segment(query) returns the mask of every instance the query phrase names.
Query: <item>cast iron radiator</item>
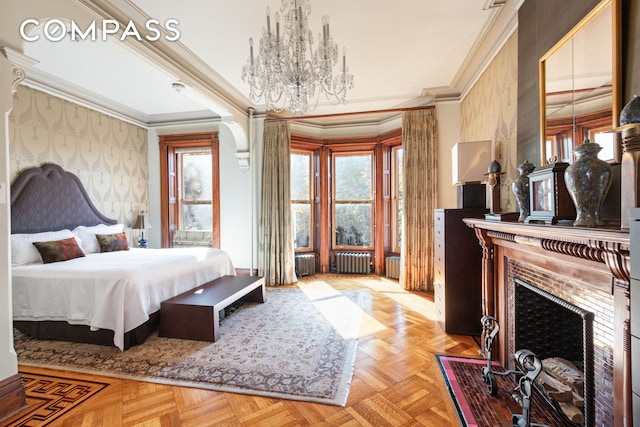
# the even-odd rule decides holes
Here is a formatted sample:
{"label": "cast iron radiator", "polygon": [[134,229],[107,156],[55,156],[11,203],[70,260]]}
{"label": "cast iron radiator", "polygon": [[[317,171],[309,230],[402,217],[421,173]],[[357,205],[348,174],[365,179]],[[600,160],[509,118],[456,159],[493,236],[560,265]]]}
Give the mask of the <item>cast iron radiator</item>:
{"label": "cast iron radiator", "polygon": [[295,268],[296,276],[300,277],[304,276],[315,275],[315,254],[296,254],[294,258],[295,260]]}
{"label": "cast iron radiator", "polygon": [[400,256],[395,255],[393,256],[386,257],[385,261],[386,265],[385,264],[386,277],[395,279],[399,279],[400,275]]}
{"label": "cast iron radiator", "polygon": [[348,273],[367,274],[370,272],[371,256],[369,253],[355,253],[341,252],[335,254],[336,266],[336,273]]}

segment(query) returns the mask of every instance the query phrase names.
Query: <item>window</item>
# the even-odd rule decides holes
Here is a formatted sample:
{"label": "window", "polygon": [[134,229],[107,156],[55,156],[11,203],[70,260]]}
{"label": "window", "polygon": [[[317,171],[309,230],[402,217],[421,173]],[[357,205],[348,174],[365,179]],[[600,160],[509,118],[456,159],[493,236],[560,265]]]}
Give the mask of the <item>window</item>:
{"label": "window", "polygon": [[313,249],[312,222],[312,207],[313,195],[311,182],[312,164],[312,152],[298,151],[292,150],[290,172],[291,203],[293,232],[296,251],[309,251]]}
{"label": "window", "polygon": [[212,162],[211,149],[206,146],[177,150],[179,193],[178,204],[178,211],[180,215],[178,223],[178,229],[188,231],[196,230],[207,231],[212,231]]}
{"label": "window", "polygon": [[374,188],[373,157],[373,153],[334,153],[333,158],[333,248],[346,248],[369,249],[373,248],[373,237],[374,201],[373,192]]}
{"label": "window", "polygon": [[220,224],[219,145],[217,132],[163,135],[159,136],[160,155],[161,247],[172,247],[177,231],[202,230],[211,233],[211,245],[216,248],[220,248]]}
{"label": "window", "polygon": [[377,136],[326,138],[291,134],[291,198],[295,247],[296,252],[313,252],[316,257],[318,272],[330,272],[335,259],[335,253],[345,251],[367,252],[371,254],[376,274],[384,274],[385,258],[388,254],[399,253],[402,240],[402,163],[403,157],[401,128]]}
{"label": "window", "polygon": [[392,156],[391,171],[392,185],[391,189],[392,205],[391,209],[392,213],[391,217],[392,225],[392,250],[399,253],[401,251],[402,237],[402,222],[403,200],[403,191],[404,187],[403,174],[403,151],[402,146],[396,146],[392,148],[391,155]]}

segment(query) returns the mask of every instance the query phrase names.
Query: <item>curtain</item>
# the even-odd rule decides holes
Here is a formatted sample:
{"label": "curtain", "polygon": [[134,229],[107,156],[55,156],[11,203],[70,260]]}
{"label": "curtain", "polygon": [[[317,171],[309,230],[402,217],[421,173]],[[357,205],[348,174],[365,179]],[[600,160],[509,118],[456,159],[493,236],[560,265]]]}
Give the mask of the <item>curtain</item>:
{"label": "curtain", "polygon": [[261,218],[260,223],[260,265],[259,274],[265,277],[265,285],[288,285],[297,282],[294,270],[294,245],[292,233],[290,198],[290,138],[289,123],[285,121],[266,121],[264,125],[262,163]]}
{"label": "curtain", "polygon": [[434,261],[433,240],[434,218],[433,214],[437,199],[437,162],[438,148],[437,125],[435,108],[419,110],[411,110],[403,113],[402,122],[402,133],[404,157],[404,190],[402,247],[401,251],[402,265],[400,281],[405,289],[425,291],[433,289]]}

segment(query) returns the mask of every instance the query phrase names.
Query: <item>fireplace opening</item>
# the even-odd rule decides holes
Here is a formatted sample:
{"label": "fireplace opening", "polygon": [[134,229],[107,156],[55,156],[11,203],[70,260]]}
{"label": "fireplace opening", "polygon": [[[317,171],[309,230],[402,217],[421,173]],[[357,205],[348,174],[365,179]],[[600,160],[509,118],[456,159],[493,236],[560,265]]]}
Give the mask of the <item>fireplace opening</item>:
{"label": "fireplace opening", "polygon": [[[515,349],[528,349],[544,362],[545,359],[558,358],[566,360],[582,371],[584,407],[580,409],[584,416],[584,426],[593,426],[595,418],[594,358],[593,327],[594,314],[568,302],[515,276],[514,281],[514,339]],[[537,384],[540,392],[555,409],[560,410],[561,403],[549,398],[541,385]]]}

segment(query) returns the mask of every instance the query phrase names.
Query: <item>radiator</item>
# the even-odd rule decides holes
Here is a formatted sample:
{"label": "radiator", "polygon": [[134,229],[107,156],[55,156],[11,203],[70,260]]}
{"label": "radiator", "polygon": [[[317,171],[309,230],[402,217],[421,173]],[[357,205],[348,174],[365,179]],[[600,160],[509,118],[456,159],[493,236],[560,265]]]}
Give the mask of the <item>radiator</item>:
{"label": "radiator", "polygon": [[370,270],[371,256],[369,253],[336,253],[335,257],[336,261],[336,269],[337,273],[348,273],[369,274]]}
{"label": "radiator", "polygon": [[298,277],[306,276],[315,274],[315,254],[296,254],[294,260],[295,258],[295,270]]}
{"label": "radiator", "polygon": [[386,258],[385,263],[386,277],[394,279],[399,279],[400,275],[400,256],[390,256]]}

